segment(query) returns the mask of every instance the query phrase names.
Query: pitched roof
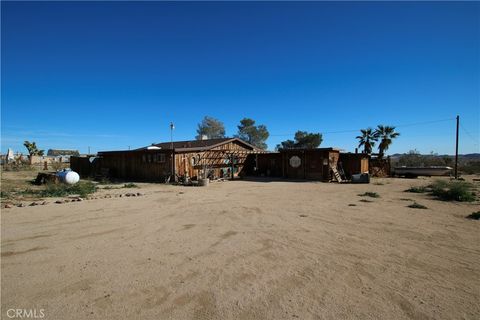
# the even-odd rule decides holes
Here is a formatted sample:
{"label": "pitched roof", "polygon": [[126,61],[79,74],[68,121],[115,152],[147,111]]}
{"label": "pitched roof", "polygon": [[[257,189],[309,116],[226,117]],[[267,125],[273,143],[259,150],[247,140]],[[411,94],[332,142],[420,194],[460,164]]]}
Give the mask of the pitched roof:
{"label": "pitched roof", "polygon": [[154,144],[141,148],[135,150],[145,150],[152,146],[157,147],[161,149],[165,149],[170,150],[173,144],[173,149],[178,152],[193,151],[191,152],[208,150],[221,145],[234,141],[244,145],[248,149],[255,150],[259,150],[258,148],[238,138],[220,138],[216,139],[196,140],[165,142]]}

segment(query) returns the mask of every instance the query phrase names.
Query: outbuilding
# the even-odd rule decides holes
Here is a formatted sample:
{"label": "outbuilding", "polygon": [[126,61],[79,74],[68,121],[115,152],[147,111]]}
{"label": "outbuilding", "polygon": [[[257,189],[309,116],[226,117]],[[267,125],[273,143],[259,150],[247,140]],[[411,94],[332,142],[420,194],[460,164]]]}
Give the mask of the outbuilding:
{"label": "outbuilding", "polygon": [[309,179],[314,180],[329,181],[331,178],[330,172],[332,167],[337,167],[340,150],[335,148],[318,148],[314,149],[282,149],[277,152],[256,155],[250,157],[255,157],[254,164],[254,169],[248,171],[255,175],[275,177],[281,177],[291,179]]}
{"label": "outbuilding", "polygon": [[341,153],[339,148],[317,148],[313,149],[282,149],[277,152],[266,153],[262,154],[250,155],[247,163],[246,172],[251,175],[269,177],[278,177],[290,179],[302,179],[326,181],[337,180],[336,172],[339,180],[350,179],[352,174],[355,174],[368,172],[369,162],[369,156],[365,154]]}

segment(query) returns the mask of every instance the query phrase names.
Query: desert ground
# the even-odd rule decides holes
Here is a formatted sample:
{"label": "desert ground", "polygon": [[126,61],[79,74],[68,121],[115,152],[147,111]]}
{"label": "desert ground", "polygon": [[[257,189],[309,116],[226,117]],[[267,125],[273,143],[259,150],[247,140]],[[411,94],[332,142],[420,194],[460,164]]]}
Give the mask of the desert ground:
{"label": "desert ground", "polygon": [[[383,178],[366,185],[308,182],[256,180],[216,182],[207,187],[188,187],[153,184],[139,184],[138,197],[114,197],[125,190],[101,190],[90,200],[60,204],[49,198],[46,205],[1,209],[1,293],[2,319],[9,308],[43,309],[46,319],[480,319],[480,221],[465,219],[467,215],[478,210],[478,202],[469,204],[434,200],[427,195],[403,192],[409,187],[428,184],[431,178],[405,179]],[[365,198],[357,195],[367,191],[378,192],[380,198]],[[417,209],[406,207],[415,200],[429,209]],[[109,194],[111,198],[98,197]]]}

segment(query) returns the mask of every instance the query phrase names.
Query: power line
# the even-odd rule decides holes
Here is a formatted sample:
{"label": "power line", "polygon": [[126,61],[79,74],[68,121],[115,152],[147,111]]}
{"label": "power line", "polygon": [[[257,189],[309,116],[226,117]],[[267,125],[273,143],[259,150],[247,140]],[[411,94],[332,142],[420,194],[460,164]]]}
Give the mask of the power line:
{"label": "power line", "polygon": [[[419,122],[404,124],[395,125],[393,126],[397,128],[400,127],[407,127],[423,125],[442,122],[451,121],[457,119],[455,118],[449,118],[447,119],[435,120]],[[330,134],[345,133],[358,132],[362,129],[352,129],[350,130],[331,131],[321,132],[323,134]],[[287,134],[270,134],[270,136],[293,136],[296,134],[294,133],[291,133]]]}
{"label": "power line", "polygon": [[467,130],[466,129],[461,123],[460,126],[462,129],[467,135],[468,136],[477,144],[479,143],[479,142],[478,138],[476,138]]}
{"label": "power line", "polygon": [[456,118],[447,118],[449,119],[436,120],[420,122],[400,125],[396,125],[395,127],[406,127],[420,125],[436,123],[449,121],[456,120]]}

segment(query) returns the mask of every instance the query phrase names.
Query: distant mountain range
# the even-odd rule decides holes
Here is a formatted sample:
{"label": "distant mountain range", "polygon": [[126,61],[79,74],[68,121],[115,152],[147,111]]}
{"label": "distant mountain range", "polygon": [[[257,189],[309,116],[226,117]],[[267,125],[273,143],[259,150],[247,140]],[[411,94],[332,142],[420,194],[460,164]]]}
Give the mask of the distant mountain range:
{"label": "distant mountain range", "polygon": [[[473,153],[469,154],[459,154],[459,159],[466,160],[480,160],[480,153]],[[431,156],[432,157],[441,157],[439,158],[447,157],[454,158],[455,156],[456,155],[451,155],[443,154],[445,155],[435,154],[421,154],[421,156],[427,157]],[[408,154],[407,153],[401,154],[397,153],[389,156],[394,159]]]}

